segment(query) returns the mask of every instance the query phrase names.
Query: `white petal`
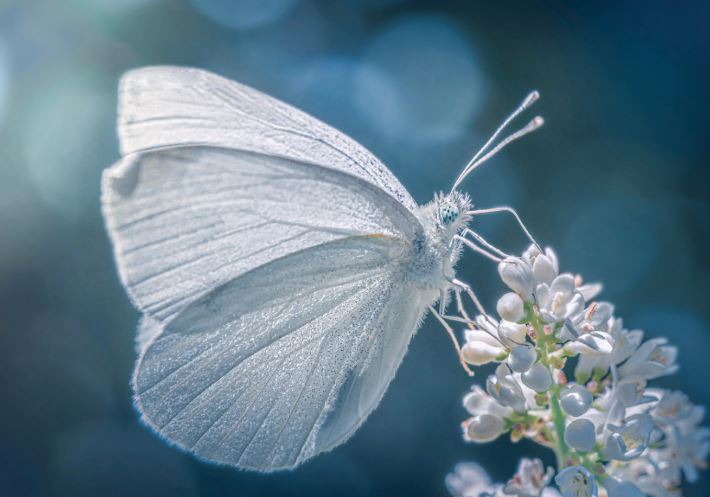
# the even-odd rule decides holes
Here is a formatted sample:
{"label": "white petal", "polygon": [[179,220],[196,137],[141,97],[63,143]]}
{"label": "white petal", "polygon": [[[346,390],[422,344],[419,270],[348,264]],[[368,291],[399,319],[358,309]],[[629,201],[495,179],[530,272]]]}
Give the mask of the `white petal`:
{"label": "white petal", "polygon": [[550,284],[557,275],[555,268],[551,260],[545,255],[541,255],[536,258],[532,268],[534,277],[537,282]]}
{"label": "white petal", "polygon": [[476,329],[466,329],[464,333],[465,338],[466,342],[482,342],[491,346],[496,347],[501,347],[502,344],[496,338],[486,331],[480,329],[474,328]]}
{"label": "white petal", "polygon": [[527,262],[520,258],[509,257],[498,264],[498,271],[503,282],[520,295],[524,300],[528,301],[532,300],[534,281],[531,267]]}
{"label": "white petal", "polygon": [[598,283],[594,283],[590,284],[581,285],[578,290],[584,297],[585,301],[590,301],[600,294],[603,288],[602,284]]}
{"label": "white petal", "polygon": [[550,290],[553,295],[558,292],[560,292],[566,296],[571,296],[575,290],[575,283],[574,278],[570,273],[566,273],[556,277],[550,286]]}

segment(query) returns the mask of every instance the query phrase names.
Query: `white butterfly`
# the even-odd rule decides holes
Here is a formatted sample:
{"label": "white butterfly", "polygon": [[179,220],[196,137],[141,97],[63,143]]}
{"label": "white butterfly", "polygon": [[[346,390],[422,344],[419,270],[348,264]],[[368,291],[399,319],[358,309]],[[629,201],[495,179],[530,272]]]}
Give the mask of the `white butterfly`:
{"label": "white butterfly", "polygon": [[[539,117],[483,155],[504,126],[538,97],[533,92],[465,168],[449,194],[438,194],[430,204],[419,207],[391,172],[367,150],[343,134],[304,113],[248,87],[201,70],[170,67],[151,67],[128,72],[120,82],[118,128],[122,159],[103,173],[102,205],[120,276],[134,305],[143,313],[137,340],[138,356],[133,379],[135,401],[145,423],[172,443],[206,460],[262,471],[289,469],[348,440],[380,401],[426,313],[431,310],[457,343],[446,318],[466,320],[460,293],[476,298],[468,286],[455,278],[454,266],[464,245],[497,260],[504,255],[466,227],[474,214],[511,210],[506,207],[474,211],[468,196],[455,190],[468,173],[509,142],[542,124]],[[454,290],[460,316],[443,316],[449,290]]]}

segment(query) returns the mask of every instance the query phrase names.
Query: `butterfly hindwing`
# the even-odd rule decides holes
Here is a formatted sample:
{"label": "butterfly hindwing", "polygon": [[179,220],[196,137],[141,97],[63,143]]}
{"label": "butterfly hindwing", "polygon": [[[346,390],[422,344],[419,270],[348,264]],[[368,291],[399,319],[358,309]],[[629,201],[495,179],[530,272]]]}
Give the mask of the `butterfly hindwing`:
{"label": "butterfly hindwing", "polygon": [[414,294],[394,278],[391,254],[401,249],[401,241],[386,237],[355,237],[333,241],[286,256],[236,278],[190,305],[148,343],[136,367],[134,386],[138,406],[149,425],[172,442],[207,460],[263,471],[290,468],[344,441],[357,429],[380,400],[404,354],[423,308]]}

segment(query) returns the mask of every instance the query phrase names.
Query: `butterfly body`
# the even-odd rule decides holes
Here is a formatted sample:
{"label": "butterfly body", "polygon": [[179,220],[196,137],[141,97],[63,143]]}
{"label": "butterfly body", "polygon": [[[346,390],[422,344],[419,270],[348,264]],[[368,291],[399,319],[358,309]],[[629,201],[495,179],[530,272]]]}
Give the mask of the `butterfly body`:
{"label": "butterfly body", "polygon": [[421,224],[421,231],[412,242],[412,257],[406,268],[405,280],[410,281],[426,295],[427,306],[434,304],[451,286],[451,282],[455,276],[455,267],[460,255],[460,244],[455,243],[454,237],[464,229],[471,220],[465,213],[472,207],[467,195],[455,192],[448,195],[437,194],[431,202],[420,207],[415,213]]}

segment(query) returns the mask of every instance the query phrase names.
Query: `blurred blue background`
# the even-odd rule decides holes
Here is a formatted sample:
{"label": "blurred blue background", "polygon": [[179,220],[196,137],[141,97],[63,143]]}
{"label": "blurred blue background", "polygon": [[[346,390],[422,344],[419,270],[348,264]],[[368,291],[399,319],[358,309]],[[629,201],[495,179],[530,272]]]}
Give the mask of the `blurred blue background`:
{"label": "blurred blue background", "polygon": [[[382,405],[347,444],[291,473],[266,476],[206,465],[164,445],[137,421],[128,384],[134,359],[133,340],[137,317],[118,281],[99,210],[99,173],[118,158],[115,124],[116,82],[125,70],[149,64],[180,64],[206,68],[253,86],[300,107],[357,139],[385,162],[419,202],[429,201],[434,190],[449,188],[458,171],[500,121],[534,87],[544,96],[536,108],[548,121],[543,130],[513,146],[470,177],[464,185],[480,208],[507,203],[520,211],[539,240],[556,248],[564,268],[605,283],[605,294],[629,327],[647,329],[647,336],[666,336],[680,348],[681,372],[658,383],[686,391],[697,404],[710,405],[708,311],[708,107],[710,83],[710,4],[706,2],[554,2],[230,0],[0,0],[0,496],[344,496],[447,495],[442,478],[461,460],[477,460],[499,480],[510,477],[521,455],[548,455],[527,442],[512,445],[507,439],[479,447],[462,442],[459,423],[466,416],[460,402],[470,383],[455,359],[448,339],[430,319],[419,332]],[[468,254],[459,270],[491,306],[503,290],[490,263]],[[507,250],[523,250],[524,240],[509,218],[479,218],[475,227]],[[710,481],[706,473],[685,495],[706,496]]]}

